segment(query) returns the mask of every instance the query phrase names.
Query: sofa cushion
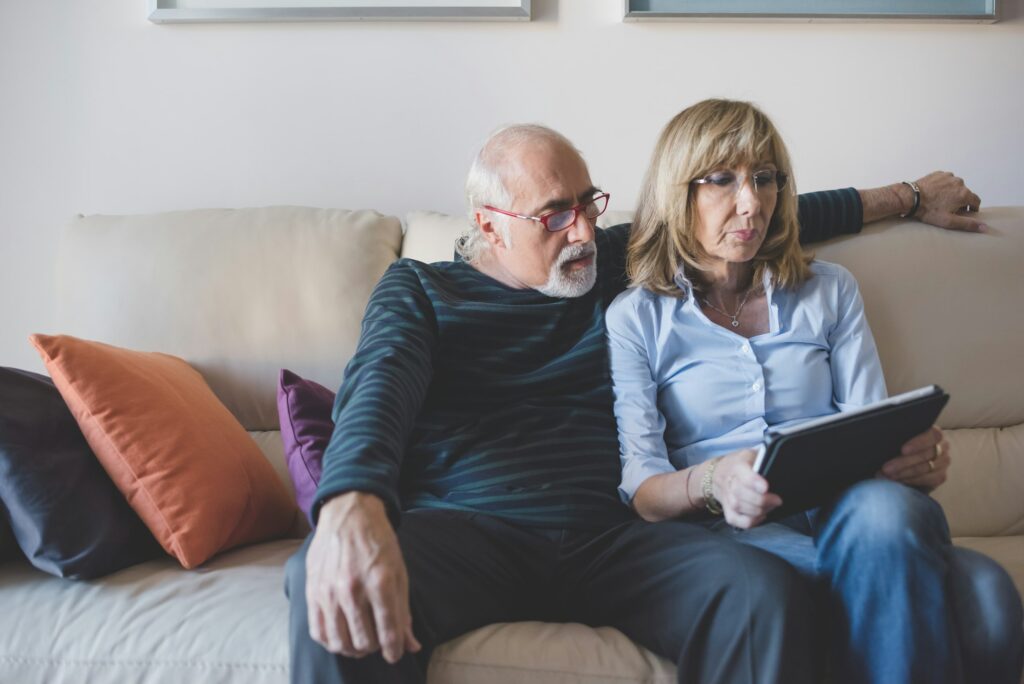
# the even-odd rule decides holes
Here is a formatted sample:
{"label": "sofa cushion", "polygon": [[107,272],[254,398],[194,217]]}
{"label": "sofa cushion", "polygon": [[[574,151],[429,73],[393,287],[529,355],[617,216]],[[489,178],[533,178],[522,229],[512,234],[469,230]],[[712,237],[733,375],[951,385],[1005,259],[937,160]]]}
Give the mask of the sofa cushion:
{"label": "sofa cushion", "polygon": [[311,506],[321,477],[323,456],[334,429],[334,424],[331,417],[335,393],[316,382],[305,379],[286,369],[281,369],[278,390],[278,406],[281,428],[280,432],[289,472],[294,488],[298,506],[309,518]]}
{"label": "sofa cushion", "polygon": [[[50,379],[35,373],[0,367],[0,499],[15,536],[24,554],[37,568],[60,577],[86,579],[101,576],[161,554],[159,546],[114,485],[87,444],[73,416]],[[8,522],[5,518],[0,523],[6,530]]]}
{"label": "sofa cushion", "polygon": [[133,351],[67,336],[33,335],[32,340],[96,456],[131,505],[164,548],[187,568],[196,567],[218,552],[239,545],[284,536],[293,529],[297,511],[289,493],[251,438],[209,389],[202,377],[183,360],[164,354]]}
{"label": "sofa cushion", "polygon": [[202,374],[214,392],[247,430],[277,430],[276,387],[279,368],[288,367],[331,388],[340,384],[343,370],[357,343],[362,315],[374,284],[398,254],[402,240],[400,220],[374,212],[296,207],[193,210],[134,216],[91,216],[74,219],[63,234],[57,260],[57,309],[54,327],[66,333],[129,348],[166,352],[184,359]]}
{"label": "sofa cushion", "polygon": [[22,684],[122,684],[128,682],[285,684],[288,680],[288,603],[283,591],[284,563],[302,542],[290,539],[255,545],[222,554],[196,571],[184,571],[171,557],[147,562],[88,583],[71,583],[44,575],[25,564],[12,561],[0,569],[0,681]]}
{"label": "sofa cushion", "polygon": [[979,215],[991,228],[990,234],[948,232],[914,222],[889,221],[868,227],[859,235],[837,239],[815,250],[820,258],[841,263],[857,277],[881,358],[889,392],[893,394],[933,383],[940,384],[952,397],[939,422],[945,428],[1005,427],[1024,423],[1024,404],[1020,390],[1020,378],[1024,376],[1024,356],[1019,352],[1024,333],[1024,307],[1016,300],[1024,288],[1024,271],[1019,260],[1024,251],[1024,207],[985,208]]}

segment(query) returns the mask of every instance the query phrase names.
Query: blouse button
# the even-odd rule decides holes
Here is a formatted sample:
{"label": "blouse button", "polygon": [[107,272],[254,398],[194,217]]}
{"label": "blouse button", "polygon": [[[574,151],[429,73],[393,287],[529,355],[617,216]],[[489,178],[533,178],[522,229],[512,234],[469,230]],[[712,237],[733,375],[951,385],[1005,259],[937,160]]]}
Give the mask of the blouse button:
{"label": "blouse button", "polygon": [[753,383],[752,388],[754,391],[758,391],[761,389],[761,385],[760,381],[757,381]]}

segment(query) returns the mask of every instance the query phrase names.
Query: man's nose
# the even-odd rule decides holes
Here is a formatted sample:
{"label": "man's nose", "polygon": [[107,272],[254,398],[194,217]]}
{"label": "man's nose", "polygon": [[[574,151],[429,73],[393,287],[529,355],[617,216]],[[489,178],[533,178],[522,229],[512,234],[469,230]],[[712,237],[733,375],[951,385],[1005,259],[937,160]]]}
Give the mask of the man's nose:
{"label": "man's nose", "polygon": [[583,242],[588,242],[595,239],[596,225],[596,219],[591,219],[586,216],[585,212],[579,211],[573,224],[567,230],[569,234],[567,236],[570,243]]}

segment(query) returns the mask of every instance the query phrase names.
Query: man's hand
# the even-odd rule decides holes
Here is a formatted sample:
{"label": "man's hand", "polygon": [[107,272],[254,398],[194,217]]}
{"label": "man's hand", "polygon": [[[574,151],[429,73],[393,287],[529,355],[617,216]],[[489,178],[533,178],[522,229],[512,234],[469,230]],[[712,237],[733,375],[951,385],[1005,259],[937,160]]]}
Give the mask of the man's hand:
{"label": "man's hand", "polygon": [[310,636],[329,651],[351,657],[361,657],[381,650],[388,663],[395,663],[407,652],[418,652],[421,647],[413,634],[408,592],[408,577],[397,538],[388,520],[383,502],[376,496],[358,492],[351,492],[329,500],[321,509],[317,528],[307,554],[306,564],[307,572],[306,595]]}
{"label": "man's hand", "polygon": [[947,229],[971,232],[983,232],[985,227],[981,220],[971,217],[968,212],[977,212],[981,202],[980,197],[970,190],[962,179],[949,172],[935,171],[916,181],[920,191],[920,205],[915,215],[923,222]]}
{"label": "man's hand", "polygon": [[[920,221],[946,229],[970,232],[984,232],[987,226],[980,220],[970,215],[979,210],[981,199],[967,187],[962,179],[949,172],[935,171],[917,180],[916,184],[920,190],[920,204],[913,217]],[[888,186],[858,191],[862,202],[864,224],[909,212],[913,206],[913,190],[905,183],[895,183]]]}
{"label": "man's hand", "polygon": [[888,479],[921,489],[926,492],[931,492],[946,481],[951,460],[948,443],[945,439],[940,428],[934,427],[928,431],[911,439],[901,448],[901,455],[885,463],[882,468],[881,475]]}
{"label": "man's hand", "polygon": [[770,492],[767,480],[755,472],[752,467],[756,457],[756,451],[748,448],[723,456],[714,471],[712,485],[713,493],[722,506],[725,520],[734,527],[745,529],[752,528],[764,521],[769,512],[782,504],[781,497]]}

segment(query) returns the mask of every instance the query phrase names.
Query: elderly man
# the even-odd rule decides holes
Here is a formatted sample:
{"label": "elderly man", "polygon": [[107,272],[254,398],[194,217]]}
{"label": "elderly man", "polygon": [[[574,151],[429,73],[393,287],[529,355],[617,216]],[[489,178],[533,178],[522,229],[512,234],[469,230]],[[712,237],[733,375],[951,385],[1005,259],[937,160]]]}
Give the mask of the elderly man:
{"label": "elderly man", "polygon": [[[607,196],[592,181],[582,157],[562,135],[541,126],[513,126],[497,132],[484,144],[468,176],[467,193],[474,225],[458,246],[464,260],[429,265],[400,259],[381,279],[366,309],[359,346],[347,369],[334,408],[335,424],[313,513],[318,528],[287,567],[293,682],[423,682],[431,647],[488,623],[527,620],[568,621],[611,626],[678,665],[681,680],[692,682],[804,682],[813,678],[811,605],[796,573],[781,560],[683,521],[639,521],[617,496],[620,469],[604,336],[604,309],[626,285],[623,261],[629,226],[597,231],[594,222],[607,206]],[[800,197],[805,238],[814,240],[859,230],[862,221],[916,208],[918,216],[948,227],[977,228],[977,221],[956,211],[979,200],[952,174],[933,174],[918,181],[918,189],[901,184],[859,194],[853,189]],[[907,463],[931,460],[938,437],[927,434],[914,441]]]}

